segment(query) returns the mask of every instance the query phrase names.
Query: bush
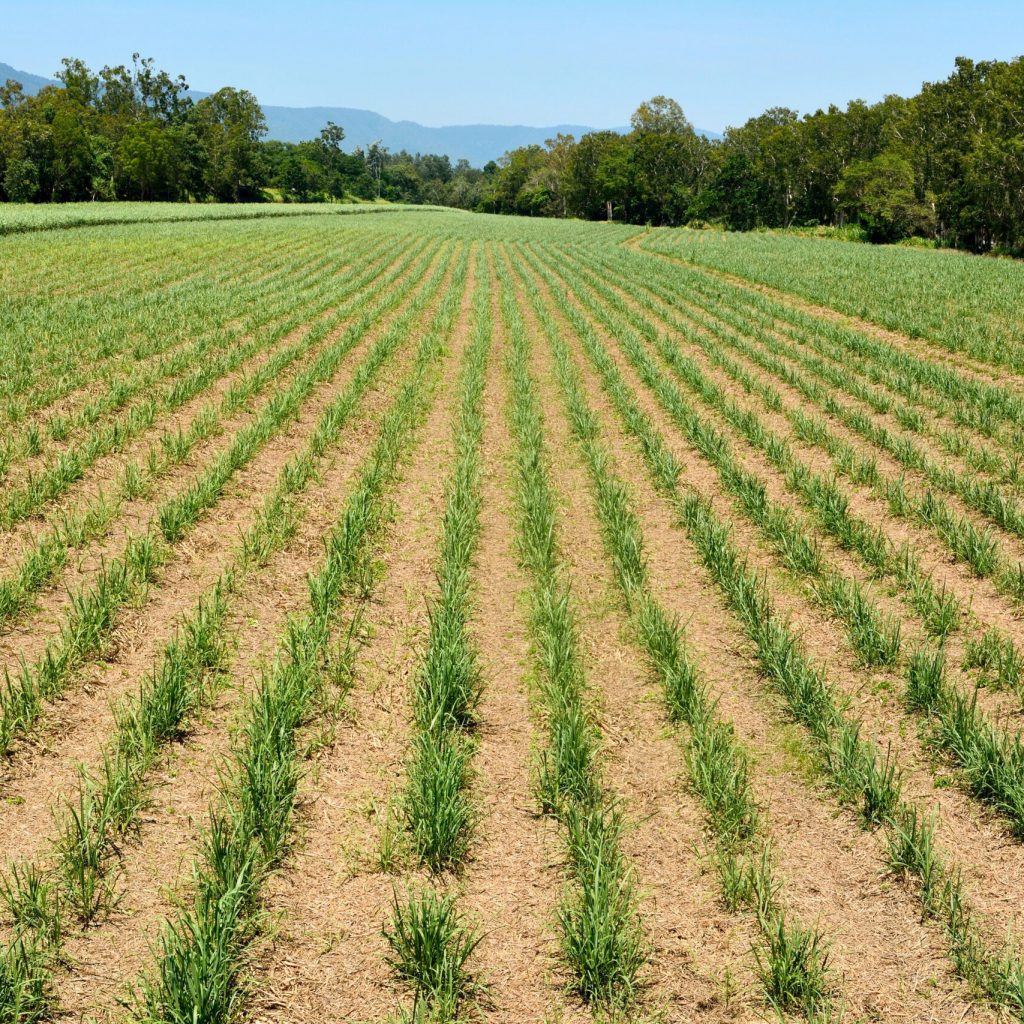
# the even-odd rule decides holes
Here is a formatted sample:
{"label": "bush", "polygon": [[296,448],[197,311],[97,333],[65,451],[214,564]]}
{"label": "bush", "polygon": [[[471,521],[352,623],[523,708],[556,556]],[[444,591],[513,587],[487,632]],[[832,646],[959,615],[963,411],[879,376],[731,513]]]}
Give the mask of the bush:
{"label": "bush", "polygon": [[854,162],[844,172],[837,190],[837,197],[841,205],[864,227],[869,241],[880,243],[891,243],[913,235],[928,235],[934,232],[934,213],[925,196],[922,200],[917,191],[913,169],[908,161],[891,153],[884,153],[871,160]]}
{"label": "bush", "polygon": [[38,170],[34,162],[28,159],[10,160],[3,181],[3,187],[9,201],[17,203],[27,203],[35,199],[39,188],[39,175]]}

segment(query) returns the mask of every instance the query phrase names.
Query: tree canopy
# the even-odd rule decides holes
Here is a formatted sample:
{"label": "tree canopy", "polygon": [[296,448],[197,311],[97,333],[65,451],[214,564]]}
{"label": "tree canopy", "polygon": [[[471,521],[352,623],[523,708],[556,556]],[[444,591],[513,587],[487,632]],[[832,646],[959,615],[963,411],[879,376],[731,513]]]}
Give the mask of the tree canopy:
{"label": "tree canopy", "polygon": [[855,99],[843,109],[834,106],[805,115],[783,107],[772,107],[712,142],[697,134],[678,103],[664,96],[653,97],[636,108],[629,133],[593,132],[573,141],[513,151],[501,160],[483,193],[481,208],[495,212],[602,219],[611,210],[615,219],[657,225],[716,222],[735,230],[816,225],[858,225],[870,241],[894,241],[914,234],[977,251],[1024,252],[1024,60],[977,62],[958,57],[953,74],[943,82],[926,84],[915,97],[889,96],[874,105]]}
{"label": "tree canopy", "polygon": [[511,151],[479,170],[437,154],[394,153],[379,142],[346,153],[344,127],[328,122],[315,139],[295,144],[265,140],[266,123],[255,95],[229,86],[194,102],[187,83],[134,54],[130,64],[93,71],[81,60],[66,58],[57,77],[61,83],[28,97],[15,81],[0,86],[0,199],[21,202],[118,199],[251,201],[266,198],[307,202],[352,197],[455,206],[498,213],[622,220],[636,224],[671,225],[713,222],[735,230],[816,225],[856,225],[871,241],[894,241],[914,234],[972,250],[1024,253],[1024,57],[1008,62],[957,59],[949,79],[924,85],[914,97],[889,96],[874,105],[859,100],[804,115],[784,107],[772,107],[712,141],[697,133],[678,102],[660,94],[638,105],[627,132],[595,131],[578,139],[565,135]]}
{"label": "tree canopy", "polygon": [[316,138],[296,144],[265,140],[266,122],[257,98],[246,90],[227,87],[194,101],[185,78],[157,69],[151,59],[134,54],[130,66],[103,67],[97,74],[79,59],[66,58],[57,76],[60,83],[28,97],[14,80],[0,86],[0,201],[37,202],[120,199],[158,201],[256,201],[274,197],[289,201],[320,201],[350,197],[453,205],[478,207],[484,173],[463,162],[453,166],[447,155],[392,153],[379,143],[353,153],[343,151],[344,128],[329,121]]}

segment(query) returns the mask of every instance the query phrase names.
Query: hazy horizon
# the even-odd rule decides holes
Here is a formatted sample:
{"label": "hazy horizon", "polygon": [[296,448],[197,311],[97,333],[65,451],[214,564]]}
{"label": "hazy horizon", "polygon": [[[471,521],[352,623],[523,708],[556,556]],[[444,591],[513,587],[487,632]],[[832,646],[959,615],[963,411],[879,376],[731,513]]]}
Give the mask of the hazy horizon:
{"label": "hazy horizon", "polygon": [[263,104],[295,107],[340,106],[372,110],[392,119],[437,126],[474,124],[623,126],[638,102],[659,92],[675,97],[696,126],[716,132],[740,123],[771,106],[789,106],[803,113],[858,98],[873,102],[890,93],[911,94],[926,81],[947,77],[959,53],[977,59],[1009,59],[1024,50],[1024,6],[1001,1],[968,8],[948,2],[890,5],[871,0],[852,9],[823,11],[806,0],[789,0],[768,10],[749,1],[699,8],[653,0],[634,4],[565,2],[555,8],[529,0],[485,6],[450,1],[425,7],[404,0],[374,7],[296,0],[282,19],[280,6],[257,1],[241,19],[235,6],[186,0],[167,8],[143,8],[121,1],[82,5],[63,0],[42,0],[36,4],[8,4],[2,59],[25,72],[53,76],[63,56],[79,56],[94,67],[129,62],[133,50],[154,58],[160,67],[185,75],[193,89],[210,90],[228,84],[252,90]]}

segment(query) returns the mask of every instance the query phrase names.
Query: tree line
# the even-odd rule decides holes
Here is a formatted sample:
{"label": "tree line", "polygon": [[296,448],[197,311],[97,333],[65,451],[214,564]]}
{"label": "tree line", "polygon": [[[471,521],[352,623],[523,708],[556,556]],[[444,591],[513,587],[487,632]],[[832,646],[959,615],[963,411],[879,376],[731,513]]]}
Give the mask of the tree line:
{"label": "tree line", "polygon": [[909,98],[892,95],[873,105],[857,100],[802,116],[787,108],[773,107],[713,141],[696,132],[677,102],[661,95],[638,106],[628,132],[598,131],[516,149],[480,169],[438,154],[393,153],[378,143],[346,153],[343,127],[328,122],[317,138],[296,144],[265,140],[266,121],[253,93],[229,87],[195,100],[183,76],[174,77],[135,54],[131,64],[91,71],[81,60],[65,59],[56,85],[29,97],[14,80],[0,88],[0,200],[31,202],[116,199],[140,200],[309,201],[355,198],[447,205],[498,213],[614,220],[654,225],[719,224],[734,230],[825,225],[853,230],[872,241],[889,242],[916,235],[974,251],[1024,252],[1024,57],[1009,62],[957,59],[953,73]]}
{"label": "tree line", "polygon": [[919,94],[906,99],[893,94],[872,105],[858,100],[803,116],[788,108],[772,108],[712,141],[697,133],[676,101],[660,96],[642,104],[633,115],[629,133],[593,132],[577,140],[564,136],[507,153],[485,191],[481,207],[494,212],[620,220],[659,225],[717,223],[735,230],[820,225],[853,226],[871,241],[889,242],[917,235],[975,251],[1024,252],[1024,60],[978,62],[958,57],[953,74],[944,81],[924,84]]}
{"label": "tree line", "polygon": [[183,75],[173,76],[135,53],[130,66],[104,67],[96,74],[82,60],[66,58],[56,76],[60,83],[27,96],[18,82],[9,79],[0,89],[0,201],[45,202],[105,200],[258,202],[270,198],[299,201],[357,198],[476,207],[480,204],[483,173],[462,160],[453,166],[448,156],[392,153],[378,143],[350,154],[343,151],[344,128],[329,122],[315,139],[295,144],[265,140],[266,122],[257,98],[247,90],[229,87],[195,100]]}

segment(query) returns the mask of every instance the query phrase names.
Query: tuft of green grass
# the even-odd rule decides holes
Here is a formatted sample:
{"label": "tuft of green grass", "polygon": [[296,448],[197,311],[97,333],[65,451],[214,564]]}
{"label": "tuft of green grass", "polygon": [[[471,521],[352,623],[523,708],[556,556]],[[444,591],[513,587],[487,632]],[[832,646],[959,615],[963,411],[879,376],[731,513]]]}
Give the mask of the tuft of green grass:
{"label": "tuft of green grass", "polygon": [[566,816],[569,853],[579,884],[570,887],[558,910],[564,953],[575,974],[579,991],[585,1000],[599,1006],[622,1007],[631,1005],[638,997],[640,972],[647,960],[648,953],[635,906],[633,873],[621,852],[620,840],[623,822],[617,807],[573,807]]}
{"label": "tuft of green grass", "polygon": [[828,970],[828,952],[818,932],[789,924],[780,914],[767,934],[767,949],[763,952],[755,948],[758,972],[770,1004],[781,1014],[790,1011],[798,1011],[810,1020],[817,1019],[818,1014],[829,1009],[832,1002]]}
{"label": "tuft of green grass", "polygon": [[435,872],[458,866],[468,853],[472,828],[477,816],[467,790],[471,772],[472,742],[449,730],[440,737],[423,733],[415,739],[407,779],[404,805],[413,847],[418,857]]}
{"label": "tuft of green grass", "polygon": [[467,965],[482,936],[459,915],[453,894],[440,896],[431,889],[408,893],[401,899],[396,891],[393,896],[390,924],[385,927],[384,935],[390,950],[388,962],[396,974],[414,986],[416,1001],[411,1020],[423,1019],[442,1024],[459,1020],[461,1010],[477,992],[478,987],[470,975]]}

